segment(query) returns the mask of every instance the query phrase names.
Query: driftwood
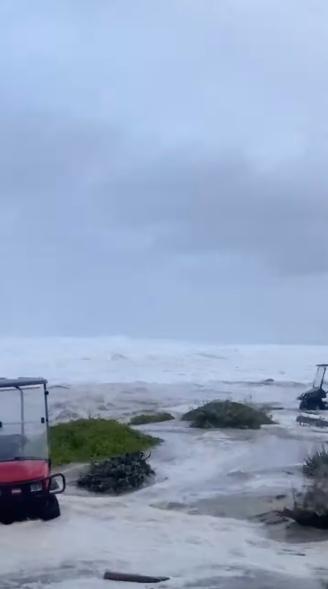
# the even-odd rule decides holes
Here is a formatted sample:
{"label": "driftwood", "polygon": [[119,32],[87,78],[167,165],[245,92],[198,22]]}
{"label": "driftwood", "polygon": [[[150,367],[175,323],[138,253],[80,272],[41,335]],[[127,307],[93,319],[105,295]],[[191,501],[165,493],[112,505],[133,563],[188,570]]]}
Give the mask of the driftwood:
{"label": "driftwood", "polygon": [[294,497],[293,506],[291,509],[287,508],[282,511],[282,515],[293,520],[302,526],[311,527],[321,529],[328,529],[328,494],[327,479],[324,478],[320,479],[315,479],[310,486],[306,487],[304,491],[299,493],[293,493]]}
{"label": "driftwood", "polygon": [[112,571],[106,571],[104,575],[104,580],[115,581],[129,582],[140,583],[158,583],[170,580],[168,577],[154,577],[134,574],[130,574],[120,573]]}
{"label": "driftwood", "polygon": [[317,528],[318,529],[328,529],[328,514],[321,515],[309,510],[296,507],[293,509],[284,509],[281,513],[281,515],[293,520],[301,526]]}

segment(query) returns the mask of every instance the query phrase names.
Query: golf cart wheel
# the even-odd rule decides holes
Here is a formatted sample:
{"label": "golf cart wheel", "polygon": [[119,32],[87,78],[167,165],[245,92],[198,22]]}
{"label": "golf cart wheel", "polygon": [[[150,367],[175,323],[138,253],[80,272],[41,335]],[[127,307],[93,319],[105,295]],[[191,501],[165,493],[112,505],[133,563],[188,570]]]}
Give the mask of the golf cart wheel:
{"label": "golf cart wheel", "polygon": [[0,523],[4,525],[10,525],[15,522],[15,519],[12,514],[2,514],[0,518]]}
{"label": "golf cart wheel", "polygon": [[60,516],[60,509],[58,500],[56,496],[54,495],[50,495],[41,506],[40,514],[40,518],[44,521],[49,521],[56,518]]}

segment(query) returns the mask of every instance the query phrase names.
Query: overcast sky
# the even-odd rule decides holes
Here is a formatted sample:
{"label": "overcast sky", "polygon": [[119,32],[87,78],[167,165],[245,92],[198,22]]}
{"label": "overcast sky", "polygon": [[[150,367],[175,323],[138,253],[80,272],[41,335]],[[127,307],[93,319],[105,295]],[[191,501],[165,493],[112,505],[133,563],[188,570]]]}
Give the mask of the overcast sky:
{"label": "overcast sky", "polygon": [[328,343],[328,4],[326,0],[18,0],[0,1],[0,179],[1,247],[0,332],[4,335],[77,335],[120,334],[227,342]]}

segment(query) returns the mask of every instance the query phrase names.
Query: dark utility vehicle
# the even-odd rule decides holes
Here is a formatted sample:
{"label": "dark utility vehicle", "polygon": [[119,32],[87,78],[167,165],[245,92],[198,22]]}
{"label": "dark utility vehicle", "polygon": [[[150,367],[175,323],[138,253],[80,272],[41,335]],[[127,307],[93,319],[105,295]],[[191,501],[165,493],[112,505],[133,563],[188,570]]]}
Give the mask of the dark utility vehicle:
{"label": "dark utility vehicle", "polygon": [[56,494],[61,493],[65,490],[65,479],[63,474],[51,474],[51,461],[49,455],[49,439],[48,398],[47,381],[42,378],[28,378],[8,379],[0,378],[0,522],[6,524],[27,519],[35,519],[50,520],[60,516],[60,509]]}
{"label": "dark utility vehicle", "polygon": [[327,380],[328,374],[327,372],[328,364],[318,364],[317,367],[317,372],[313,384],[312,388],[308,391],[302,394],[298,398],[300,401],[299,410],[328,410],[328,404],[322,400],[326,398],[328,389],[328,384]]}

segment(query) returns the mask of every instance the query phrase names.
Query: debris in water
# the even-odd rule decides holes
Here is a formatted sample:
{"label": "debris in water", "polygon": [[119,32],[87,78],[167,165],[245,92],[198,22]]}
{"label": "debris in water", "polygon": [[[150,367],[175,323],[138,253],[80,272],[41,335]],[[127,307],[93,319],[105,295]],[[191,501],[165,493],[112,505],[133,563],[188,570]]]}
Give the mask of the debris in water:
{"label": "debris in water", "polygon": [[106,571],[104,575],[104,580],[120,581],[124,582],[147,583],[158,583],[168,581],[170,577],[154,577],[134,574],[130,574],[120,573],[112,571]]}
{"label": "debris in water", "polygon": [[310,425],[322,428],[328,428],[328,421],[322,418],[318,417],[314,417],[307,415],[299,415],[296,420],[300,425]]}

